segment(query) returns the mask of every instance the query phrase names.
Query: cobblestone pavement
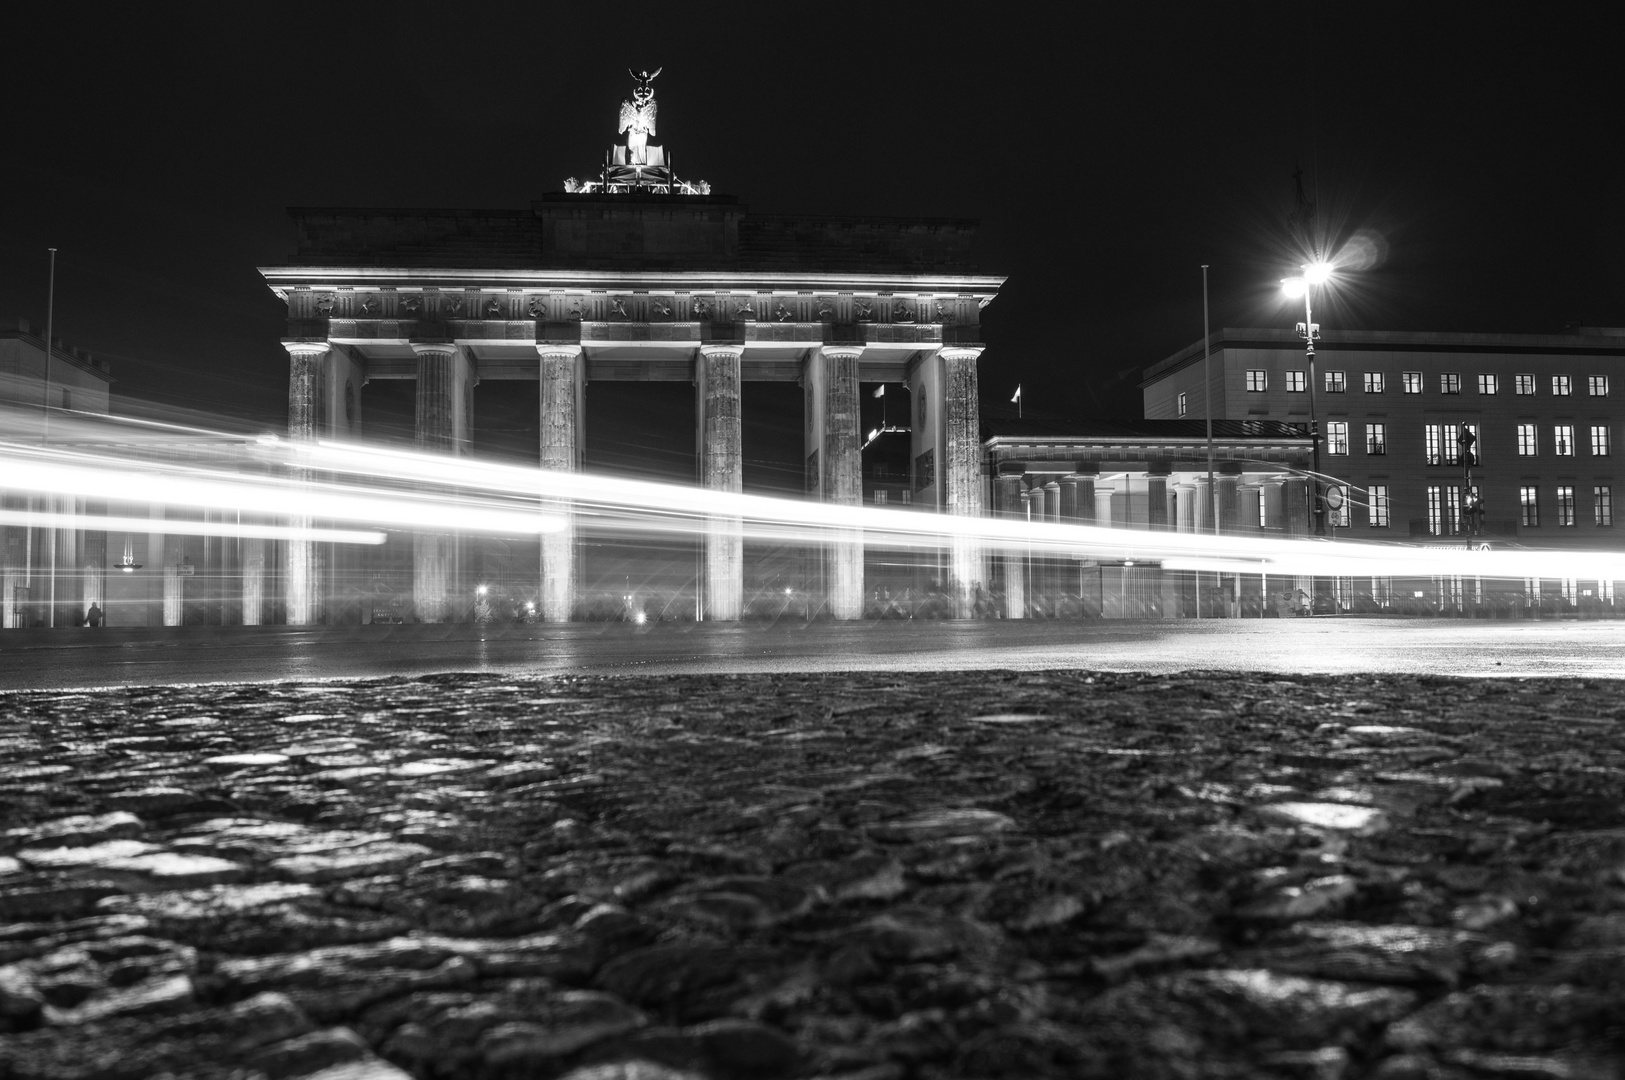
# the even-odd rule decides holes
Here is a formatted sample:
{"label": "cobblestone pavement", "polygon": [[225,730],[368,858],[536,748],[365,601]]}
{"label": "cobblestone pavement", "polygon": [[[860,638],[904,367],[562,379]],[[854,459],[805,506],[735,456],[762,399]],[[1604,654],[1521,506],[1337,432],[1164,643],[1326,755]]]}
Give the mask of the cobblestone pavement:
{"label": "cobblestone pavement", "polygon": [[0,696],[0,1077],[570,1077],[574,1080],[1114,1076],[1179,1077],[1617,1077],[1625,1063],[1625,681],[958,672],[938,675],[567,676],[519,681],[494,675]]}

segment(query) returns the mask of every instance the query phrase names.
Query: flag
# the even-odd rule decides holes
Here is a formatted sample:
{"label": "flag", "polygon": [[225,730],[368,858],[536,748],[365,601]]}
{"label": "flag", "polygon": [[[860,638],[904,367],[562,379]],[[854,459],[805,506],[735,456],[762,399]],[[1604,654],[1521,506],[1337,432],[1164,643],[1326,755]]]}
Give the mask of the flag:
{"label": "flag", "polygon": [[883,384],[877,386],[872,395],[875,398],[882,398],[885,393],[885,385]]}
{"label": "flag", "polygon": [[1019,383],[1011,400],[1011,403],[1020,403],[1022,396],[1022,389]]}

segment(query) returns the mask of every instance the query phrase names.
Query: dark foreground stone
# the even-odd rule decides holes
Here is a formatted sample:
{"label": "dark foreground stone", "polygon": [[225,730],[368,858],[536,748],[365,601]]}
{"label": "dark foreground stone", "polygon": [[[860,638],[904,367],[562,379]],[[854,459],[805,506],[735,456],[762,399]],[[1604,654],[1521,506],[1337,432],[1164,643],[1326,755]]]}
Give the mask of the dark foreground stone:
{"label": "dark foreground stone", "polygon": [[568,1077],[574,1080],[814,1077],[1617,1077],[1625,1063],[1625,683],[1192,675],[1165,677],[1073,673],[506,679],[489,676],[0,696],[0,1078]]}

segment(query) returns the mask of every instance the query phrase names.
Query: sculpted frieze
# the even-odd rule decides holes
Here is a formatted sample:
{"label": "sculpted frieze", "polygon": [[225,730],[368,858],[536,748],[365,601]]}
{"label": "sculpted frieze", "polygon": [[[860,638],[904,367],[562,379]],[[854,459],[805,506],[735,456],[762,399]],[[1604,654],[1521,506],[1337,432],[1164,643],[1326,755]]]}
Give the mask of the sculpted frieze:
{"label": "sculpted frieze", "polygon": [[707,297],[701,296],[693,299],[690,307],[694,318],[702,321],[710,319],[713,310],[711,301]]}
{"label": "sculpted frieze", "polygon": [[544,296],[534,296],[528,300],[528,313],[531,318],[546,321],[549,316],[549,305],[548,298]]}
{"label": "sculpted frieze", "polygon": [[906,300],[898,300],[893,304],[891,315],[893,322],[902,323],[910,323],[915,321],[916,315],[913,305]]}
{"label": "sculpted frieze", "polygon": [[852,302],[855,322],[868,322],[873,321],[873,301],[865,298],[855,297]]}
{"label": "sculpted frieze", "polygon": [[322,317],[333,317],[337,302],[337,296],[330,294],[324,294],[316,297],[314,306],[317,314]]}
{"label": "sculpted frieze", "polygon": [[816,301],[816,312],[820,321],[834,321],[836,311],[835,302],[832,298],[820,297]]}
{"label": "sculpted frieze", "polygon": [[774,315],[775,319],[781,322],[788,322],[795,318],[795,312],[792,306],[781,300],[777,300],[774,306]]}
{"label": "sculpted frieze", "polygon": [[489,319],[499,318],[502,314],[502,306],[499,300],[495,296],[487,299],[484,308],[485,317]]}

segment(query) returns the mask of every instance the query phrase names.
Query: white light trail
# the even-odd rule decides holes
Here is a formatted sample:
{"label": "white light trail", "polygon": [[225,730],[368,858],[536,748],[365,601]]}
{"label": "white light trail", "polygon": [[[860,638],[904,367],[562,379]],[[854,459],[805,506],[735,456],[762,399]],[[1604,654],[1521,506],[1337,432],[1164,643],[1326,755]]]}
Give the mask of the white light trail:
{"label": "white light trail", "polygon": [[201,521],[166,518],[0,510],[0,524],[34,528],[52,528],[97,531],[159,533],[169,535],[198,535],[285,540],[305,540],[376,546],[385,542],[388,536],[382,531],[313,527],[299,527],[250,522]]}

